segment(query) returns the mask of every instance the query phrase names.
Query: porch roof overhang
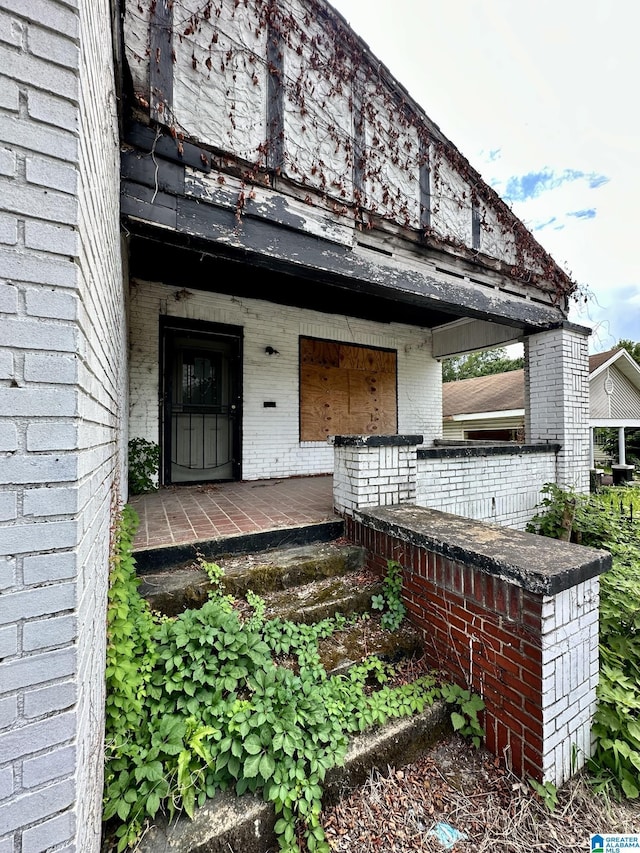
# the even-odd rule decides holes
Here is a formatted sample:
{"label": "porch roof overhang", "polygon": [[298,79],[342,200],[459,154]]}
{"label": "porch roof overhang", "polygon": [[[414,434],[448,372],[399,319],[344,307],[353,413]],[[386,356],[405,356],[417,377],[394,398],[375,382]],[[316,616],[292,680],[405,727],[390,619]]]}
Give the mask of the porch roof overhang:
{"label": "porch roof overhang", "polygon": [[618,428],[622,427],[627,428],[636,429],[640,428],[640,419],[626,418],[628,419],[611,417],[613,418],[593,418],[589,420],[589,426],[592,428]]}
{"label": "porch roof overhang", "polygon": [[439,268],[432,260],[422,262],[419,252],[405,255],[392,253],[366,239],[367,246],[353,236],[350,242],[335,237],[327,228],[327,237],[284,195],[268,208],[247,199],[241,215],[225,195],[194,195],[194,181],[187,186],[186,171],[194,168],[188,163],[179,163],[139,150],[123,153],[121,205],[124,226],[130,234],[130,274],[135,277],[157,280],[171,285],[253,297],[278,303],[388,322],[396,322],[433,329],[466,320],[465,340],[474,340],[466,349],[480,348],[517,340],[526,335],[561,325],[567,320],[561,308],[522,294],[522,288],[492,284],[491,277]]}

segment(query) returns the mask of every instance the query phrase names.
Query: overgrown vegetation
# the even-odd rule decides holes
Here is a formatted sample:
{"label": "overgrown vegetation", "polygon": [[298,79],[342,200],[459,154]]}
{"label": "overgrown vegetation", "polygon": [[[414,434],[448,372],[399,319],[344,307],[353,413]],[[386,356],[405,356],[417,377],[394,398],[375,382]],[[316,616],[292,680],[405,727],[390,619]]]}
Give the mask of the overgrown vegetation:
{"label": "overgrown vegetation", "polygon": [[137,495],[156,490],[160,459],[160,449],[158,444],[139,437],[130,440],[128,444],[128,486],[130,495]]}
{"label": "overgrown vegetation", "polygon": [[[451,704],[453,727],[479,744],[482,733],[478,718],[483,701],[466,691],[425,676],[399,686],[391,686],[392,667],[371,655],[344,675],[329,677],[320,663],[318,641],[345,626],[346,618],[340,615],[309,625],[264,618],[264,603],[256,594],[246,596],[252,613],[242,618],[232,599],[222,593],[220,569],[213,564],[202,564],[214,585],[209,599],[200,610],[188,610],[173,619],[154,614],[138,593],[131,545],[138,518],[130,508],[125,508],[117,532],[109,598],[107,673],[107,723],[104,816],[118,851],[134,845],[147,820],[164,810],[171,817],[182,811],[190,815],[217,791],[258,792],[276,808],[276,834],[282,851],[297,851],[301,842],[308,851],[329,851],[321,821],[322,789],[327,771],[344,760],[349,736],[399,717],[419,713],[439,698]],[[397,582],[398,568],[390,564],[387,589],[392,597]],[[387,611],[398,618],[397,607]]]}
{"label": "overgrown vegetation", "polygon": [[599,494],[581,495],[550,485],[545,488],[545,496],[540,513],[532,520],[530,531],[610,550],[613,560],[612,570],[600,577],[600,677],[597,695],[598,705],[593,728],[596,744],[594,754],[588,765],[593,783],[597,790],[613,792],[632,798],[640,797],[640,524],[640,489],[631,486],[605,489]]}
{"label": "overgrown vegetation", "polygon": [[443,382],[447,382],[507,372],[524,368],[524,356],[512,358],[508,356],[506,348],[497,348],[492,350],[472,353],[465,355],[447,358],[442,360],[442,376]]}

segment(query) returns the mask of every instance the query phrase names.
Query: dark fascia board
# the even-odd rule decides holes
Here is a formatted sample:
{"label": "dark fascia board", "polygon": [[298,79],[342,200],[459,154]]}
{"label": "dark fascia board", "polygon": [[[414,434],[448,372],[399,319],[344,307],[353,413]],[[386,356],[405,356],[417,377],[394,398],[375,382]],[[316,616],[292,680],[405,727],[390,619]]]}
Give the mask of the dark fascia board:
{"label": "dark fascia board", "polygon": [[[246,214],[238,220],[234,211],[191,199],[162,193],[123,179],[121,205],[127,229],[136,231],[135,222],[171,229],[178,234],[206,241],[206,251],[211,254],[277,270],[303,278],[328,281],[346,289],[427,308],[456,317],[466,316],[510,325],[526,333],[556,327],[564,321],[559,309],[510,296],[494,288],[486,288],[461,280],[438,279],[428,273],[376,263],[355,253],[352,249],[294,229]],[[162,239],[171,239],[165,230]]]}

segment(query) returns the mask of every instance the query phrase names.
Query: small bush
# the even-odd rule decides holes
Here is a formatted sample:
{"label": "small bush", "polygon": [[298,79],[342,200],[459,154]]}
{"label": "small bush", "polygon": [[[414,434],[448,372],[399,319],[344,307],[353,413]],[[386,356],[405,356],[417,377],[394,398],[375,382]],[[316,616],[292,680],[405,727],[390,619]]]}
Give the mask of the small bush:
{"label": "small bush", "polygon": [[160,459],[160,449],[158,444],[142,438],[134,438],[129,441],[128,448],[128,485],[130,495],[136,495],[157,490],[156,479],[158,475]]}

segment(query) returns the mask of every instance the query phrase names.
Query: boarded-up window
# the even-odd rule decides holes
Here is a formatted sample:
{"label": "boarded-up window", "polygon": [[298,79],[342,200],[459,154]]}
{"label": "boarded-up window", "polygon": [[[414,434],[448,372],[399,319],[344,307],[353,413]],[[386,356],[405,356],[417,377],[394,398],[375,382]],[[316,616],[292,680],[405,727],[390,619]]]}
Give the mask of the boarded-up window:
{"label": "boarded-up window", "polygon": [[395,434],[397,430],[397,359],[396,352],[316,339],[300,337],[300,438],[304,441],[325,440],[329,435],[364,434]]}

